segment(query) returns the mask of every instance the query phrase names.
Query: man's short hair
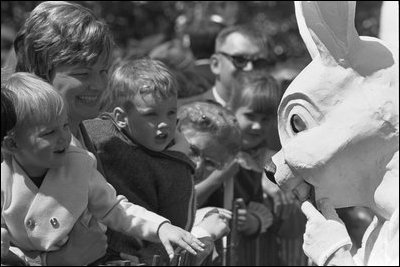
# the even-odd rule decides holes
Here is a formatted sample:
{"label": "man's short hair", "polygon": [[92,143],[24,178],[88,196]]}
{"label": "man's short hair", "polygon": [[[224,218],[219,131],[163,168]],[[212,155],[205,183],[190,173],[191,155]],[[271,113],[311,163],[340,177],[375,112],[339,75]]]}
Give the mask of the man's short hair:
{"label": "man's short hair", "polygon": [[111,56],[111,51],[113,43],[112,37],[107,25],[98,19],[91,10],[78,4],[61,1],[48,1],[40,4],[32,11],[21,29],[17,34],[14,44],[17,60],[16,71],[29,72],[34,73],[38,76],[49,81],[51,78],[51,71],[57,66],[61,64],[92,64],[97,61],[100,55],[104,54],[107,58]]}
{"label": "man's short hair", "polygon": [[232,34],[233,33],[239,33],[247,38],[259,47],[262,48],[267,48],[268,42],[266,34],[264,33],[259,29],[251,24],[241,24],[239,25],[235,25],[227,27],[223,29],[219,32],[215,41],[215,51],[219,51],[218,50],[225,42],[228,36]]}
{"label": "man's short hair", "polygon": [[148,58],[144,58],[140,59],[123,61],[116,67],[110,78],[107,90],[103,95],[102,106],[101,110],[110,111],[110,112],[116,107],[121,107],[127,110],[130,108],[135,97],[150,94],[157,98],[165,99],[171,97],[176,97],[179,88],[176,78],[163,62]]}
{"label": "man's short hair", "polygon": [[275,62],[275,57],[273,51],[273,47],[274,47],[271,36],[270,36],[265,32],[260,29],[256,26],[251,24],[243,24],[239,25],[235,25],[227,27],[221,30],[218,35],[215,42],[215,52],[219,52],[219,49],[225,44],[227,37],[233,33],[238,33],[249,39],[253,43],[258,47],[259,47],[261,51],[267,51],[267,57],[271,62]]}

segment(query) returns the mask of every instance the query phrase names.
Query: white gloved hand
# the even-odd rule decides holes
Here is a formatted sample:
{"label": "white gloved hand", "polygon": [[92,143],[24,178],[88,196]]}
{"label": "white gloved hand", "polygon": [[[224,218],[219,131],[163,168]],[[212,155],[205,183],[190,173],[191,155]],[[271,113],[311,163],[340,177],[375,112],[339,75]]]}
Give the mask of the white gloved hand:
{"label": "white gloved hand", "polygon": [[303,247],[304,253],[319,266],[324,265],[329,257],[335,253],[339,249],[343,247],[347,250],[350,250],[352,243],[349,235],[344,224],[338,216],[333,206],[328,199],[321,199],[318,203],[321,213],[308,201],[303,202],[301,209],[307,218],[306,230],[305,230]]}

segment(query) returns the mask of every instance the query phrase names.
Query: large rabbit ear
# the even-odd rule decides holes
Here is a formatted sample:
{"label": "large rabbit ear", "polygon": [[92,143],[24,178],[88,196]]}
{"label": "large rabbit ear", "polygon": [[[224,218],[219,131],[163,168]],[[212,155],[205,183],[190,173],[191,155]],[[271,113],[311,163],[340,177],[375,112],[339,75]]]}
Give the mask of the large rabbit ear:
{"label": "large rabbit ear", "polygon": [[326,64],[336,63],[346,68],[350,67],[363,76],[367,76],[379,70],[391,67],[394,63],[394,55],[379,39],[371,37],[360,37],[357,32],[354,23],[355,9],[356,1],[295,1],[296,16],[300,32],[305,43],[312,57],[319,55]]}
{"label": "large rabbit ear", "polygon": [[347,58],[350,51],[351,47],[359,38],[354,25],[355,1],[296,1],[295,6],[296,16],[300,33],[313,59],[317,54],[326,59],[332,58],[341,65],[348,65]]}

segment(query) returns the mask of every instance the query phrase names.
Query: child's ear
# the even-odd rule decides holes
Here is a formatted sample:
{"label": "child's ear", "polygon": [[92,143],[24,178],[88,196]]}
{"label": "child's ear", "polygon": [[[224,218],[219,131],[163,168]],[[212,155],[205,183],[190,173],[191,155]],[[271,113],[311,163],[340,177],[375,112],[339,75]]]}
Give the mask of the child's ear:
{"label": "child's ear", "polygon": [[123,109],[119,107],[115,107],[113,111],[114,118],[118,126],[118,127],[122,128],[126,128],[128,125],[128,116],[127,112]]}
{"label": "child's ear", "polygon": [[217,76],[218,75],[220,74],[220,62],[216,54],[213,54],[210,59],[210,68],[213,74]]}
{"label": "child's ear", "polygon": [[14,139],[14,138],[9,136],[5,136],[2,144],[2,148],[6,151],[10,153],[15,153],[17,149],[18,149],[17,144]]}

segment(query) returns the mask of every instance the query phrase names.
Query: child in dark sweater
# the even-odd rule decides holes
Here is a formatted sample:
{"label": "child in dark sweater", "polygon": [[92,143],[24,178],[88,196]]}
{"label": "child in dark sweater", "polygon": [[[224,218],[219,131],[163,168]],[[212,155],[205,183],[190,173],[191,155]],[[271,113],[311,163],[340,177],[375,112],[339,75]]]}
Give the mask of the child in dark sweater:
{"label": "child in dark sweater", "polygon": [[[175,132],[177,117],[177,90],[178,86],[174,77],[164,64],[155,60],[142,59],[131,61],[127,61],[116,67],[110,79],[109,87],[104,97],[104,110],[109,111],[97,119],[85,121],[84,125],[89,136],[92,140],[107,181],[114,186],[118,193],[123,194],[131,201],[169,219],[171,223],[193,233],[197,237],[204,237],[204,231],[199,231],[192,229],[196,210],[192,175],[194,171],[194,164],[186,155],[189,147],[184,137]],[[145,262],[155,254],[166,256],[164,249],[153,244],[145,244],[145,249],[138,250],[137,240],[115,232],[109,232],[109,247],[112,252],[122,252],[137,256]],[[209,238],[213,233],[207,233]]]}

